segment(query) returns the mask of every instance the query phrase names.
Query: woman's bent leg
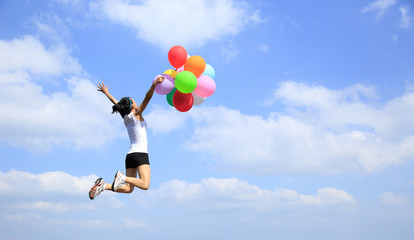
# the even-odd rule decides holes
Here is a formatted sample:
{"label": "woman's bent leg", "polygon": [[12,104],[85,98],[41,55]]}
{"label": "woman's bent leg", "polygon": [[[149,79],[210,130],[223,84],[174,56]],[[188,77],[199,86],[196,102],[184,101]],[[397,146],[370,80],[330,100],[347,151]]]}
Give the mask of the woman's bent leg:
{"label": "woman's bent leg", "polygon": [[[143,190],[147,190],[149,188],[150,182],[150,165],[146,164],[143,164],[136,168],[130,168],[126,169],[126,185],[119,187],[116,191],[116,192],[123,193],[129,193],[133,192],[134,188],[137,187]],[[112,184],[107,184],[106,189],[111,189]],[[139,176],[139,178],[137,178],[137,177],[137,172]]]}
{"label": "woman's bent leg", "polygon": [[149,188],[150,182],[150,165],[146,164],[142,164],[144,165],[140,165],[136,170],[138,172],[139,178],[136,178],[136,174],[135,177],[127,175],[126,182],[143,190],[147,190]]}
{"label": "woman's bent leg", "polygon": [[[135,186],[131,184],[126,181],[126,185],[124,185],[120,187],[116,190],[116,192],[121,193],[131,193],[134,189]],[[128,168],[127,170],[126,168],[126,172],[127,180],[130,176],[130,178],[136,178],[137,176],[137,168]],[[112,186],[110,183],[109,185],[110,189]],[[106,187],[108,187],[107,185]]]}

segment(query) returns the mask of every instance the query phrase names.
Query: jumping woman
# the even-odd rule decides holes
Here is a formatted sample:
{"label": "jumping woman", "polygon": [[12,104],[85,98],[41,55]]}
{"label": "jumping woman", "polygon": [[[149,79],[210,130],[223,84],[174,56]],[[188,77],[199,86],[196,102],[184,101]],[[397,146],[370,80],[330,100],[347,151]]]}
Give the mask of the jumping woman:
{"label": "jumping woman", "polygon": [[[94,186],[89,190],[89,198],[92,200],[105,190],[110,190],[121,193],[130,193],[137,187],[143,190],[148,190],[150,183],[150,168],[147,144],[147,135],[146,131],[147,125],[142,115],[153,95],[156,85],[163,82],[164,77],[158,76],[150,88],[141,104],[139,106],[131,97],[123,97],[119,102],[109,93],[108,88],[103,82],[98,85],[98,90],[105,94],[114,105],[112,106],[113,113],[119,113],[123,119],[129,135],[130,145],[125,161],[126,170],[126,174],[119,171],[115,174],[115,178],[112,184],[105,183],[105,182],[102,178],[98,178],[95,182]],[[137,179],[137,173],[139,177]]]}

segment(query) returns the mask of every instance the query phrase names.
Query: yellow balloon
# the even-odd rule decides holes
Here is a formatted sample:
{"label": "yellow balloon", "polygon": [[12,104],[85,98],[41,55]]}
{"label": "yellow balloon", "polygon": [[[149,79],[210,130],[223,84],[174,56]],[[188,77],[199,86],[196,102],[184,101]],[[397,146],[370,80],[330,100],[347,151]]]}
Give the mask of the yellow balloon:
{"label": "yellow balloon", "polygon": [[163,74],[165,74],[169,75],[173,78],[175,79],[176,75],[178,74],[176,70],[170,69],[166,70]]}

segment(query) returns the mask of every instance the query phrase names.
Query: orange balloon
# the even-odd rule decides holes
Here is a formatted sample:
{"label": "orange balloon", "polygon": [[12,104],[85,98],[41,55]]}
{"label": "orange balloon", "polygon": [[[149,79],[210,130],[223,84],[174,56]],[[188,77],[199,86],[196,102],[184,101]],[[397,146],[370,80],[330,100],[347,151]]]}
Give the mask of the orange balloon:
{"label": "orange balloon", "polygon": [[188,58],[184,65],[184,70],[192,72],[197,77],[201,75],[204,71],[206,67],[206,64],[203,58],[199,56],[195,55]]}

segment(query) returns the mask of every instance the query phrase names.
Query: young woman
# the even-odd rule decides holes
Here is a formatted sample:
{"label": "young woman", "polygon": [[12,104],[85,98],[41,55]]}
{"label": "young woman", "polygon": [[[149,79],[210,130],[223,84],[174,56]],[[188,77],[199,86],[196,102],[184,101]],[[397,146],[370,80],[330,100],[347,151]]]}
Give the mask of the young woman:
{"label": "young woman", "polygon": [[[130,141],[130,147],[125,160],[126,170],[126,174],[119,171],[115,174],[115,178],[112,184],[105,183],[105,182],[102,178],[98,178],[95,182],[94,186],[90,189],[89,194],[90,199],[92,200],[105,190],[111,190],[115,192],[126,193],[130,193],[137,187],[143,190],[147,190],[149,188],[150,180],[150,168],[147,145],[147,135],[146,131],[147,125],[142,115],[149,102],[153,95],[156,85],[163,82],[164,77],[158,76],[150,88],[141,104],[139,106],[131,97],[124,97],[119,102],[109,93],[108,88],[103,82],[98,85],[98,90],[105,94],[112,103],[114,104],[112,113],[118,112],[121,116],[127,129]],[[139,178],[136,177],[138,173]]]}

